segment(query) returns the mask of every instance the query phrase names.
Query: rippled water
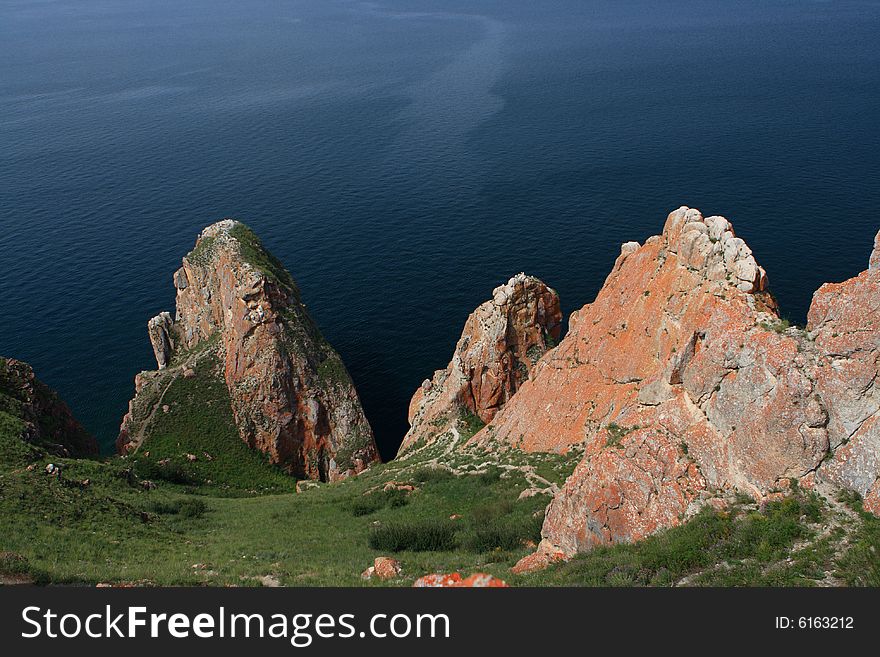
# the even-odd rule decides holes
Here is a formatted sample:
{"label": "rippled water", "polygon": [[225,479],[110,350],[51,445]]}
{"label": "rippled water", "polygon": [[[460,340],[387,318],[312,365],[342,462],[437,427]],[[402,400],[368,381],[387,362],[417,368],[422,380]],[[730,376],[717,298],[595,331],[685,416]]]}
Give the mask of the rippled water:
{"label": "rippled water", "polygon": [[813,290],[824,280],[841,280],[863,270],[880,217],[878,126],[880,2],[848,2],[692,0],[649,1],[399,0],[371,3],[342,0],[5,0],[0,3],[0,300],[0,353],[29,360],[106,446],[112,442],[138,370],[154,366],[145,327],[148,317],[173,306],[172,273],[204,224],[233,215],[251,224],[297,278],[312,314],[349,365],[385,456],[392,455],[406,428],[407,401],[420,381],[447,363],[467,314],[512,274],[525,269],[558,288],[566,313],[593,299],[623,242],[657,233],[668,211],[684,203],[730,217],[769,272],[772,286],[790,318],[802,322]]}

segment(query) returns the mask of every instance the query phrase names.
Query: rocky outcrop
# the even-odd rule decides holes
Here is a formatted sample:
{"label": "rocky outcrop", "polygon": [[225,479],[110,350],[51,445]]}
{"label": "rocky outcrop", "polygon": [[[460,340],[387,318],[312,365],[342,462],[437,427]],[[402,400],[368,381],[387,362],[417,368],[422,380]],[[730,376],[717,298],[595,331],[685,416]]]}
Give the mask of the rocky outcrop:
{"label": "rocky outcrop", "polygon": [[177,293],[175,320],[166,312],[149,321],[148,328],[160,373],[141,373],[136,380],[136,393],[122,427],[118,444],[122,451],[135,450],[148,434],[143,427],[173,377],[191,374],[194,361],[205,353],[218,354],[234,417],[242,439],[296,476],[330,481],[360,471],[378,458],[371,430],[350,377],[337,352],[324,339],[306,311],[294,281],[281,264],[263,248],[258,238],[243,224],[228,218],[205,229],[173,278]]}
{"label": "rocky outcrop", "polygon": [[[880,451],[875,420],[880,400],[873,387],[877,373],[878,319],[880,270],[874,267],[841,285],[826,285],[816,293],[807,330],[791,327],[779,317],[764,271],[724,217],[703,217],[697,210],[682,207],[669,215],[662,234],[643,243],[627,242],[595,301],[572,314],[566,339],[538,361],[518,392],[470,442],[492,450],[498,442],[531,451],[565,451],[572,444],[584,444],[585,457],[547,508],[540,553],[552,559],[603,544],[637,540],[663,528],[679,524],[721,491],[736,489],[760,499],[800,478],[822,477],[863,494],[870,509],[877,494]],[[876,250],[871,263],[880,262]]]}
{"label": "rocky outcrop", "polygon": [[148,323],[148,334],[158,366],[160,370],[165,368],[171,360],[172,350],[171,331],[173,327],[173,321],[169,312],[163,312],[158,315],[150,319]]}
{"label": "rocky outcrop", "polygon": [[865,508],[880,516],[880,390],[876,389],[880,373],[880,233],[878,233],[867,270],[843,283],[823,285],[815,294],[809,311],[807,329],[819,355],[816,376],[818,394],[828,414],[828,438],[834,455],[817,471],[817,477],[863,495]]}
{"label": "rocky outcrop", "polygon": [[402,567],[399,561],[393,558],[380,556],[375,558],[374,563],[363,571],[361,575],[362,579],[367,580],[375,578],[381,580],[389,580],[399,577],[402,571]]}
{"label": "rocky outcrop", "polygon": [[58,456],[83,456],[96,455],[99,450],[97,442],[76,420],[67,406],[54,391],[37,379],[31,366],[15,359],[0,357],[0,414],[5,414],[4,429],[14,430],[22,440],[40,447]]}
{"label": "rocky outcrop", "polygon": [[428,443],[442,435],[462,417],[482,425],[490,421],[528,378],[534,365],[546,351],[558,341],[561,328],[561,314],[558,295],[538,279],[521,273],[493,291],[492,299],[482,304],[468,317],[451,361],[445,370],[438,370],[430,380],[426,379],[414,395],[409,406],[410,427],[399,450],[403,454],[414,445]]}

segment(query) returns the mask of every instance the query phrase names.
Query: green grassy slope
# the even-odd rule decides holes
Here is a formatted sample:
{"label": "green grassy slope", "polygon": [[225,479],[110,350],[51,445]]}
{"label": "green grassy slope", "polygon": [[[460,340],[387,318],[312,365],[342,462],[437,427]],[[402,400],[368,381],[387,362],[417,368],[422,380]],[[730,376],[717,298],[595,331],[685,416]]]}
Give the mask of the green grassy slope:
{"label": "green grassy slope", "polygon": [[[155,416],[149,445],[134,457],[97,460],[59,459],[19,440],[20,425],[11,414],[0,414],[0,580],[69,583],[106,582],[181,585],[410,585],[415,578],[430,572],[489,572],[515,585],[793,585],[830,584],[877,585],[880,580],[877,551],[880,546],[880,520],[859,512],[859,500],[825,501],[806,491],[760,510],[744,499],[736,500],[725,514],[706,510],[689,523],[636,544],[603,548],[542,572],[515,576],[508,569],[538,541],[542,514],[549,497],[542,493],[519,500],[520,493],[543,479],[560,485],[580,458],[575,452],[565,456],[501,452],[491,455],[447,450],[442,441],[337,484],[320,484],[296,494],[295,483],[241,443],[222,398],[225,387],[211,384],[212,361],[203,359],[195,378],[176,380],[162,401],[170,409]],[[403,576],[391,582],[362,581],[360,574],[379,555],[393,555],[402,562]],[[413,485],[414,492],[383,490],[391,481]],[[60,477],[45,473],[49,462],[62,466]],[[186,452],[198,456],[194,463],[185,458]]]}
{"label": "green grassy slope", "polygon": [[[228,390],[219,371],[220,363],[213,350],[207,350],[194,365],[195,378],[176,376],[164,393],[157,411],[150,421],[147,441],[129,459],[136,474],[155,483],[166,482],[189,485],[205,495],[251,495],[260,493],[291,492],[296,482],[280,469],[270,464],[266,455],[251,449],[240,439],[231,411]],[[191,462],[187,455],[193,455],[196,460]]]}

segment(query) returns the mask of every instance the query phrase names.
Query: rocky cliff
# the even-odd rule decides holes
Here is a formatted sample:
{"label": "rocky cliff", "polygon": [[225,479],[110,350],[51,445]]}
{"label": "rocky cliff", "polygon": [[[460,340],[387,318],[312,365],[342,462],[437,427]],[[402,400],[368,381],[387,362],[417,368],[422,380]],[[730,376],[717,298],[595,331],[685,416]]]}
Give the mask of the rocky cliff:
{"label": "rocky cliff", "polygon": [[98,443],[78,422],[58,395],[37,379],[31,366],[26,363],[9,358],[0,357],[0,422],[4,431],[12,433],[26,442],[36,445],[58,456],[88,456],[98,454]]}
{"label": "rocky cliff", "polygon": [[876,389],[880,373],[880,232],[877,232],[868,270],[842,283],[823,285],[814,295],[808,316],[807,335],[814,342],[817,356],[816,385],[819,399],[827,410],[828,420],[827,427],[830,452],[828,458],[814,474],[817,481],[827,481],[862,494],[866,509],[880,517],[880,403],[880,390]]}
{"label": "rocky cliff", "polygon": [[296,476],[332,481],[364,469],[378,458],[371,430],[350,377],[337,352],[325,340],[306,311],[294,280],[279,262],[263,248],[257,237],[242,223],[226,219],[205,229],[173,278],[177,293],[175,318],[165,311],[147,323],[159,371],[139,374],[135,381],[136,394],[124,419],[117,444],[121,452],[133,451],[148,437],[150,418],[162,404],[162,394],[176,377],[194,377],[197,363],[206,356],[220,359],[216,374],[225,382],[234,419],[242,440]]}
{"label": "rocky cliff", "polygon": [[[800,480],[807,486],[824,480],[866,495],[866,508],[877,510],[880,439],[876,423],[880,400],[875,388],[880,323],[880,256],[875,249],[871,268],[846,283],[823,286],[815,295],[806,329],[791,327],[779,315],[765,275],[749,248],[724,217],[703,217],[697,210],[682,207],[669,215],[662,234],[640,243],[626,243],[596,300],[571,315],[569,334],[536,363],[516,394],[469,443],[490,450],[504,444],[530,451],[565,451],[574,443],[585,447],[584,458],[548,507],[539,557],[558,558],[602,544],[632,541],[677,524],[726,491],[742,491],[761,501]],[[540,558],[523,565],[532,568]]]}
{"label": "rocky cliff", "polygon": [[457,431],[456,425],[463,422],[465,431],[472,431],[491,421],[529,376],[533,367],[543,354],[558,341],[561,327],[561,315],[558,294],[538,279],[521,273],[493,291],[492,299],[482,304],[468,317],[451,361],[445,370],[436,371],[432,379],[426,379],[412,397],[409,408],[409,422],[411,426],[402,443],[400,453],[404,453],[415,445],[428,444],[451,431]]}

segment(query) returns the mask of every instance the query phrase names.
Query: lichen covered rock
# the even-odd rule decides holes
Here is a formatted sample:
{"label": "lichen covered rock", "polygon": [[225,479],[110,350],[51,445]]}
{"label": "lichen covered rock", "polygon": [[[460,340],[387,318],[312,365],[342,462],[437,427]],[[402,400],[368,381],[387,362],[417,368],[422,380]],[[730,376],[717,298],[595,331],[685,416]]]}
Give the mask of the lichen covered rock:
{"label": "lichen covered rock", "polygon": [[819,396],[828,413],[828,433],[833,455],[817,472],[817,476],[858,493],[865,498],[865,508],[880,516],[880,390],[876,387],[880,370],[880,268],[880,245],[875,238],[875,246],[870,258],[869,268],[857,276],[841,283],[823,285],[814,295],[809,312],[807,329],[816,346],[819,357],[816,374]]}
{"label": "lichen covered rock", "polygon": [[550,562],[540,554],[571,554],[603,544],[636,540],[684,521],[717,492],[734,489],[762,500],[795,478],[818,476],[864,495],[870,509],[877,494],[880,453],[876,420],[880,397],[874,390],[880,334],[880,270],[872,268],[846,283],[825,286],[816,293],[807,330],[791,327],[779,317],[764,271],[727,220],[682,207],[669,215],[663,233],[641,244],[627,242],[595,301],[572,314],[569,332],[559,346],[542,357],[516,395],[470,443],[492,450],[499,442],[531,451],[559,451],[579,442],[585,446],[585,457],[548,507],[543,530],[543,549],[521,567]]}
{"label": "lichen covered rock", "polygon": [[438,370],[430,380],[425,380],[413,396],[409,409],[410,428],[400,448],[401,454],[417,443],[426,443],[443,434],[462,417],[480,425],[490,422],[529,377],[534,365],[542,355],[558,341],[561,328],[561,315],[558,294],[538,279],[521,273],[493,291],[492,299],[482,304],[468,317],[451,361],[445,370]]}
{"label": "lichen covered rock", "polygon": [[502,580],[485,573],[476,573],[467,577],[463,577],[460,573],[455,572],[448,574],[434,574],[426,575],[418,579],[414,582],[413,586],[417,588],[507,588],[508,584]]}
{"label": "lichen covered rock", "polygon": [[123,423],[118,444],[122,451],[135,450],[148,434],[140,425],[137,432],[132,429],[152,409],[139,407],[139,395],[157,402],[170,377],[185,375],[204,351],[219,354],[235,420],[242,440],[293,474],[311,479],[334,480],[360,471],[378,458],[371,430],[350,377],[337,352],[327,343],[306,311],[294,280],[279,262],[263,248],[258,238],[242,222],[226,219],[205,229],[173,278],[177,291],[176,316],[172,322],[167,312],[150,320],[148,329],[160,372],[137,375],[135,398]]}

